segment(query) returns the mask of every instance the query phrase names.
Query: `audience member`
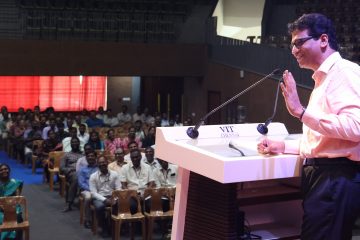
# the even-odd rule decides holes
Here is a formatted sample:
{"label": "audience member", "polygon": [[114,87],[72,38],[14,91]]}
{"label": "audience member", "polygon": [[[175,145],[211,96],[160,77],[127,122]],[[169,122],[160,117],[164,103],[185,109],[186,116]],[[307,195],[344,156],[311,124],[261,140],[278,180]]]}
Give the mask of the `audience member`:
{"label": "audience member", "polygon": [[170,164],[166,161],[159,159],[158,160],[158,161],[162,168],[158,168],[154,170],[154,177],[156,185],[156,187],[176,187],[176,181],[178,173],[178,168],[175,164]]}
{"label": "audience member", "polygon": [[80,124],[78,129],[77,136],[81,142],[86,143],[89,141],[89,135],[86,131],[86,125],[84,124]]}
{"label": "audience member", "polygon": [[118,118],[114,115],[111,109],[107,109],[106,114],[104,116],[104,124],[109,127],[118,127],[120,123],[119,122]]}
{"label": "audience member", "polygon": [[148,132],[144,139],[142,141],[142,147],[146,148],[151,146],[155,145],[155,141],[156,127],[152,126],[150,126],[148,130]]}
{"label": "audience member", "polygon": [[140,139],[141,138],[136,137],[136,131],[134,127],[133,126],[129,128],[127,137],[124,138],[122,142],[122,145],[125,150],[129,149],[128,148],[128,143],[135,141],[137,144],[139,149],[140,147],[141,149],[142,143]]}
{"label": "audience member", "polygon": [[91,145],[87,143],[87,144],[84,145],[84,152],[85,156],[83,156],[77,160],[76,165],[76,172],[80,172],[79,171],[82,167],[86,167],[88,164],[87,158],[86,155],[91,152],[95,150],[91,147]]}
{"label": "audience member", "polygon": [[96,117],[96,112],[95,110],[91,110],[90,113],[89,117],[86,121],[87,126],[91,128],[99,127],[103,127],[104,126],[104,122],[103,120]]}
{"label": "audience member", "polygon": [[120,178],[123,189],[137,190],[139,194],[143,195],[145,188],[151,188],[155,186],[154,177],[152,172],[151,167],[141,162],[142,155],[138,149],[133,149],[130,153],[131,162],[123,166],[121,170]]}
{"label": "audience member", "polygon": [[128,107],[126,105],[122,105],[122,111],[116,115],[118,116],[117,117],[119,121],[119,124],[122,125],[126,123],[128,123],[132,121],[131,115],[128,112]]}
{"label": "audience member", "polygon": [[105,207],[111,206],[111,201],[112,191],[121,189],[120,181],[119,181],[117,173],[111,170],[108,170],[108,161],[105,156],[100,156],[98,159],[98,170],[90,176],[89,185],[91,194],[96,211],[96,215],[99,223],[101,225],[102,231],[101,236],[105,237],[109,235],[109,222],[105,218]]}
{"label": "audience member", "polygon": [[94,150],[99,150],[103,151],[105,149],[104,142],[100,139],[99,134],[99,133],[93,130],[90,134],[90,137],[88,143]]}
{"label": "audience member", "polygon": [[56,125],[56,121],[55,118],[51,118],[50,120],[49,118],[49,126],[45,127],[42,131],[42,137],[45,141],[48,137],[48,132],[49,130],[53,130],[55,133],[59,130],[58,129]]}
{"label": "audience member", "polygon": [[114,155],[115,153],[115,161],[114,161],[108,165],[109,170],[111,170],[118,173],[120,176],[121,172],[121,168],[128,163],[124,160],[125,153],[124,155],[124,150],[122,148],[118,148],[117,150],[116,148]]}
{"label": "audience member", "polygon": [[153,172],[156,169],[162,168],[161,167],[158,161],[154,157],[154,148],[150,147],[147,147],[145,150],[145,158],[144,163],[150,166]]}
{"label": "audience member", "polygon": [[[71,139],[75,137],[77,138],[77,129],[74,127],[70,127],[69,132],[70,136],[63,139],[62,144],[64,153],[65,152],[70,152],[71,150]],[[80,151],[83,151],[85,143],[79,139],[80,143]]]}
{"label": "audience member", "polygon": [[70,133],[65,131],[64,123],[62,122],[61,122],[57,123],[58,132],[57,130],[56,134],[56,137],[59,142],[62,142],[65,138],[70,136]]}
{"label": "audience member", "polygon": [[66,201],[67,205],[64,209],[63,212],[67,212],[72,210],[72,205],[76,196],[78,183],[76,171],[76,163],[83,155],[81,151],[80,150],[80,141],[77,137],[73,137],[71,140],[71,150],[70,152],[66,152],[61,160],[60,173],[61,174],[65,175],[68,185],[66,188]]}
{"label": "audience member", "polygon": [[53,167],[53,163],[49,158],[49,153],[53,151],[61,151],[62,149],[62,145],[56,138],[56,134],[51,128],[48,132],[48,139],[44,141],[43,142],[42,151],[40,155],[38,157],[38,161],[41,161],[42,165],[43,166],[46,179],[46,182],[50,181],[49,180],[49,168],[51,168]]}
{"label": "audience member", "polygon": [[147,108],[145,108],[144,111],[143,115],[144,114],[143,124],[144,123],[150,126],[150,125],[154,125],[155,123],[155,119],[151,114],[150,116],[149,109]]}
{"label": "audience member", "polygon": [[107,151],[111,153],[112,154],[114,154],[115,150],[119,148],[122,148],[123,144],[123,141],[119,138],[115,138],[115,134],[114,129],[109,129],[107,133],[107,138],[104,143],[105,145],[105,151]]}
{"label": "audience member", "polygon": [[[130,154],[131,151],[137,149],[139,149],[139,147],[137,143],[138,142],[132,141],[128,143],[127,148],[129,152],[129,153],[124,156],[124,158],[126,162],[130,162],[131,161]],[[145,158],[145,154],[141,152],[142,157],[141,161],[144,162],[146,157]]]}
{"label": "audience member", "polygon": [[139,105],[136,110],[136,114],[135,112],[132,117],[133,122],[135,122],[139,120],[142,122],[144,121],[145,115],[142,113],[141,108]]}
{"label": "audience member", "polygon": [[[22,188],[23,184],[23,181],[18,180],[11,178],[10,177],[11,168],[6,164],[2,163],[1,165],[0,163],[0,197],[14,196],[22,194],[21,193]],[[0,234],[0,238],[3,239],[22,239],[22,234],[21,232],[11,231],[2,231]],[[22,210],[20,206],[16,206],[17,216],[17,222],[19,223],[23,221],[22,218]],[[4,215],[3,211],[0,211],[0,222],[3,222],[4,216]]]}
{"label": "audience member", "polygon": [[140,139],[141,142],[145,137],[145,134],[142,128],[143,125],[141,120],[136,120],[138,121],[135,121],[134,125],[136,138]]}
{"label": "audience member", "polygon": [[105,114],[105,112],[103,106],[99,106],[98,109],[96,116],[96,118],[104,120]]}
{"label": "audience member", "polygon": [[92,199],[89,185],[89,181],[91,174],[92,174],[98,170],[96,163],[96,157],[97,155],[95,151],[92,150],[86,153],[86,155],[87,165],[80,168],[80,169],[78,173],[78,183],[81,195],[83,196],[84,200],[84,224],[85,228],[91,228],[91,213],[90,204]]}
{"label": "audience member", "polygon": [[167,113],[162,113],[161,116],[161,126],[164,127],[169,126],[169,122]]}

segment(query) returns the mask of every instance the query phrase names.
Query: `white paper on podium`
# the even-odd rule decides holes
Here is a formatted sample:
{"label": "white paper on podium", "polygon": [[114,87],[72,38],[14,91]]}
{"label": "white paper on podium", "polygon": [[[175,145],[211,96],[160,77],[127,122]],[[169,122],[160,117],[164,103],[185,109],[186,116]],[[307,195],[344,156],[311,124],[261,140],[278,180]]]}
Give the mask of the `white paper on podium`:
{"label": "white paper on podium", "polygon": [[[282,154],[274,156],[262,155],[258,154],[257,149],[257,143],[264,137],[256,131],[257,123],[250,124],[214,125],[201,126],[199,129],[199,137],[196,139],[191,139],[187,136],[186,131],[188,127],[161,127],[156,129],[156,148],[155,153],[156,157],[178,165],[178,166],[200,174],[214,180],[224,183],[239,182],[261,180],[284,178],[299,176],[300,172],[301,163],[298,155],[292,155]],[[289,134],[283,123],[272,123],[268,126],[269,130],[267,137],[275,140],[296,139],[302,135],[296,134]],[[243,152],[245,156],[241,156],[240,152],[229,147],[229,141]]]}

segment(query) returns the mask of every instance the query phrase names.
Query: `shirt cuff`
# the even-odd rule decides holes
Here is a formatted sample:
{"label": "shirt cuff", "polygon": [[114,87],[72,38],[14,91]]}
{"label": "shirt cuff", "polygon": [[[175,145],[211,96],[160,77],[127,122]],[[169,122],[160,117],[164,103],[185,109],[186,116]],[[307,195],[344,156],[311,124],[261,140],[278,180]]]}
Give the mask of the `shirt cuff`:
{"label": "shirt cuff", "polygon": [[287,140],[283,143],[285,143],[285,146],[284,153],[291,154],[299,154],[299,150],[300,140]]}

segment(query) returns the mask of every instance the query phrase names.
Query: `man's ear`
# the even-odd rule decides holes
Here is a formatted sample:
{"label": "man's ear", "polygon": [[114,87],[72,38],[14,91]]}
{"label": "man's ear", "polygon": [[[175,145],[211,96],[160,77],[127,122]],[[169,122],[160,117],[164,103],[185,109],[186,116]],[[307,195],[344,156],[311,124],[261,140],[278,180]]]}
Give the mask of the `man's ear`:
{"label": "man's ear", "polygon": [[329,44],[328,39],[329,41],[328,36],[327,34],[322,34],[320,37],[320,42],[321,46],[320,44],[321,47],[325,47]]}

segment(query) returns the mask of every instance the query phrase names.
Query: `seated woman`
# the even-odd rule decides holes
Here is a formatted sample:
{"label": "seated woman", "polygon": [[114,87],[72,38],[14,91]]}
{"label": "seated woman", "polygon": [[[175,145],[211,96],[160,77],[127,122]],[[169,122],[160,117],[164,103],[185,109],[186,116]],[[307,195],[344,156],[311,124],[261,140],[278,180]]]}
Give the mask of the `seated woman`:
{"label": "seated woman", "polygon": [[93,130],[90,134],[90,139],[89,137],[88,143],[92,148],[94,150],[99,150],[103,151],[104,149],[104,144],[102,140],[100,139],[99,134],[98,132],[94,131]]}
{"label": "seated woman", "polygon": [[[6,164],[0,164],[0,197],[3,197],[20,195],[22,189],[23,183],[22,181],[17,180],[10,178],[10,167]],[[14,239],[20,236],[16,236],[22,233],[18,233],[14,231],[10,231],[8,232],[1,232],[0,238],[1,240],[6,239]],[[18,216],[17,220],[18,222],[22,222],[22,213],[21,208],[22,207],[18,206],[16,211],[17,211]],[[0,212],[0,225],[3,221],[3,212]]]}
{"label": "seated woman", "polygon": [[145,148],[150,147],[155,144],[155,137],[156,131],[156,127],[152,126],[151,125],[148,129],[148,132],[144,139],[142,141],[142,147]]}
{"label": "seated woman", "polygon": [[104,142],[105,146],[105,151],[107,151],[114,155],[115,150],[122,147],[123,143],[124,142],[120,139],[122,138],[116,138],[115,136],[115,132],[112,128],[108,130],[107,134],[107,138]]}

